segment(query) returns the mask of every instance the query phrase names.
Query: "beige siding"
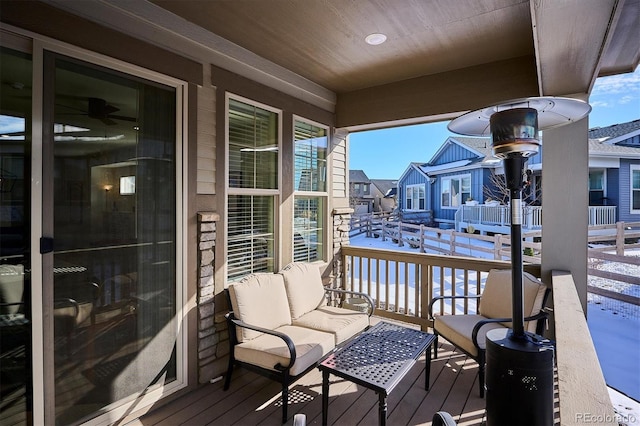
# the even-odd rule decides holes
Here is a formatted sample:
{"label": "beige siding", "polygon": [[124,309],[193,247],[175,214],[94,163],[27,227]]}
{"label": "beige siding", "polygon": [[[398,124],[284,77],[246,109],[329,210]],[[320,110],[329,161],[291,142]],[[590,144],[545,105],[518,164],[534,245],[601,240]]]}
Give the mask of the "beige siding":
{"label": "beige siding", "polygon": [[[216,130],[215,114],[216,106],[216,89],[205,82],[205,86],[198,88],[198,119],[197,138],[198,142],[197,147],[197,194],[215,194],[216,150],[216,142],[215,144]],[[210,81],[207,76],[204,81]],[[209,70],[208,66],[203,69]]]}
{"label": "beige siding", "polygon": [[346,178],[347,174],[347,150],[346,139],[335,136],[333,140],[331,153],[332,175],[332,194],[334,198],[346,198],[347,196]]}

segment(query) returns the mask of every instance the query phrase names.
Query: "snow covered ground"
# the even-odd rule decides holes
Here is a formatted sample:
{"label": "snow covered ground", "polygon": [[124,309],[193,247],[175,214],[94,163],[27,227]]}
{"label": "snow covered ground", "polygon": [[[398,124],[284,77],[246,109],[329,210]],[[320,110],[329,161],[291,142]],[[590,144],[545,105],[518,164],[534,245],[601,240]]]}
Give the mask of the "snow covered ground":
{"label": "snow covered ground", "polygon": [[[607,384],[610,386],[610,396],[618,414],[620,424],[640,425],[640,307],[595,296],[590,295],[588,301],[588,324]],[[407,245],[401,247],[389,240],[384,242],[379,238],[368,238],[363,234],[351,238],[351,246],[379,248],[402,251],[419,252]],[[623,292],[635,294],[640,290],[640,286],[621,283],[609,285],[611,289],[621,287]],[[632,276],[638,272],[637,277],[640,273],[634,269],[627,272]],[[486,253],[478,252],[477,257],[486,257]],[[590,276],[590,285],[602,284],[593,282]],[[640,251],[636,251],[631,255],[640,255]],[[450,283],[450,277],[445,277],[446,281]],[[412,300],[408,306],[412,306]]]}

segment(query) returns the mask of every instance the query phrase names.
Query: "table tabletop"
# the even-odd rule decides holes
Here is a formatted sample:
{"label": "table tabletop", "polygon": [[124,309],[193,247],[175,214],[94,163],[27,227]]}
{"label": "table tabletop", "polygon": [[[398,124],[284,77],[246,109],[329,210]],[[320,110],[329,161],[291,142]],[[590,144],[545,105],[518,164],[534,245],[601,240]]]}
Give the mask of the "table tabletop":
{"label": "table tabletop", "polygon": [[340,346],[319,364],[319,369],[349,380],[380,393],[388,395],[415,363],[418,358],[429,348],[435,339],[433,334],[399,325],[386,322],[379,322],[374,326]]}

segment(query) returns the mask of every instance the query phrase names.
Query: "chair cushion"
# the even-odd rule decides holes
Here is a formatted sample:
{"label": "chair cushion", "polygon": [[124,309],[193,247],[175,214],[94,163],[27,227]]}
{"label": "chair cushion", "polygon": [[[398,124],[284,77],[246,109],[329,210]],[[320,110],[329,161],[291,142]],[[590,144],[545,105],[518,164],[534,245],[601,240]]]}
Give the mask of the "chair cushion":
{"label": "chair cushion", "polygon": [[16,314],[22,311],[23,294],[24,288],[24,265],[18,265],[2,264],[0,267],[0,304],[7,304],[0,307],[0,314]]}
{"label": "chair cushion", "polygon": [[335,343],[336,345],[344,341],[365,329],[369,324],[369,318],[367,314],[343,308],[328,306],[322,306],[297,318],[292,321],[294,325],[300,326],[331,333],[335,336]]}
{"label": "chair cushion", "polygon": [[[248,324],[269,329],[275,329],[281,326],[291,324],[291,317],[283,278],[280,274],[264,273],[247,275],[240,282],[229,285],[229,293],[233,310],[235,317]],[[242,342],[247,340],[254,339],[263,334],[259,332],[236,326],[238,342]]]}
{"label": "chair cushion", "polygon": [[[291,338],[296,348],[296,360],[290,371],[290,375],[298,375],[316,363],[334,348],[334,336],[330,333],[294,326],[283,326],[274,330],[285,334]],[[236,360],[259,366],[263,368],[274,370],[276,364],[287,365],[290,359],[288,348],[284,341],[278,337],[261,333],[259,337],[242,343],[235,346],[234,353]]]}
{"label": "chair cushion", "polygon": [[297,262],[294,262],[283,268],[279,273],[284,279],[285,286],[291,312],[291,319],[297,319],[307,313],[312,311],[320,306],[326,305],[325,290],[322,281],[321,273],[317,264]]}
{"label": "chair cushion", "polygon": [[[489,272],[487,277],[481,299],[479,310],[479,314],[488,318],[511,318],[512,314],[512,304],[511,300],[512,288],[511,269],[500,270],[494,269]],[[524,307],[523,312],[525,317],[531,316],[537,314],[541,309],[546,287],[543,283],[531,274],[523,272],[523,285]],[[535,331],[535,322],[531,322],[526,327],[534,329],[529,331]],[[507,327],[511,327],[511,322],[503,324]]]}
{"label": "chair cushion", "polygon": [[[441,335],[452,344],[462,349],[475,358],[478,356],[478,350],[473,343],[471,338],[473,329],[478,322],[487,318],[480,315],[443,315],[434,317],[434,330]],[[481,328],[478,334],[478,344],[481,349],[486,349],[486,334],[489,330],[503,328],[505,327],[500,323],[489,323]]]}

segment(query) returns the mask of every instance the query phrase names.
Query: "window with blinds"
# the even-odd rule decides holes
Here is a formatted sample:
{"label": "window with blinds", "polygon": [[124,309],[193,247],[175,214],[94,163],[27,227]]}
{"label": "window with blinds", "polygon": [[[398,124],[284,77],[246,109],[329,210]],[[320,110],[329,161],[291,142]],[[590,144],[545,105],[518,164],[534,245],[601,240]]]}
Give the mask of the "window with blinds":
{"label": "window with blinds", "polygon": [[273,272],[275,268],[276,239],[275,216],[278,191],[278,114],[234,99],[230,99],[228,111],[228,176],[227,277],[229,282],[236,281],[248,274],[258,272]]}
{"label": "window with blinds", "polygon": [[327,164],[328,142],[327,129],[301,120],[295,120],[294,125],[294,218],[293,241],[293,255],[294,261],[308,261],[323,260],[325,252],[324,235],[327,224],[326,216],[327,200]]}

